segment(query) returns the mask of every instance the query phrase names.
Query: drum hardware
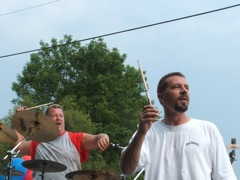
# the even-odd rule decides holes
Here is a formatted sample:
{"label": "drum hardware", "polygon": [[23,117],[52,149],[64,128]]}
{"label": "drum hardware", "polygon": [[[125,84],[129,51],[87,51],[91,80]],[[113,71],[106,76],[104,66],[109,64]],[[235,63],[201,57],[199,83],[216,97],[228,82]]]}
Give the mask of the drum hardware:
{"label": "drum hardware", "polygon": [[[110,146],[115,150],[121,150],[121,151],[126,147],[123,147],[118,144],[110,143]],[[122,174],[120,174],[120,180],[126,180],[126,175]]]}
{"label": "drum hardware", "polygon": [[[13,158],[17,156],[20,151],[19,150],[16,154],[15,149],[17,148],[15,148],[11,150],[8,150],[6,154],[8,154],[0,161],[3,162],[7,159],[9,159],[9,162],[6,168],[0,170],[0,174],[5,175],[7,180],[10,179],[11,176],[22,176],[24,173],[20,171],[15,170],[13,166],[12,165]],[[5,125],[2,123],[0,123],[0,140],[4,142],[9,142],[13,143],[13,142],[17,141],[17,136],[15,132],[9,127]]]}
{"label": "drum hardware", "polygon": [[15,132],[9,127],[0,122],[0,141],[7,142],[12,142],[12,143],[16,141],[17,141],[18,138]]}
{"label": "drum hardware", "polygon": [[230,149],[234,149],[232,150],[236,149],[234,150],[240,150],[240,145],[238,144],[230,144],[225,146],[227,147],[225,148]]}
{"label": "drum hardware", "polygon": [[126,175],[122,174],[120,176],[120,180],[126,180]]}
{"label": "drum hardware", "polygon": [[68,173],[65,177],[69,180],[120,180],[120,176],[115,174],[108,171],[92,170],[78,170],[80,171],[76,171]]}
{"label": "drum hardware", "polygon": [[44,176],[45,172],[59,172],[64,171],[68,168],[66,166],[60,163],[53,161],[38,159],[34,159],[36,160],[31,160],[25,161],[21,164],[28,169],[35,171],[38,171],[42,173],[41,176],[40,174],[42,180],[44,179]]}
{"label": "drum hardware", "polygon": [[[0,161],[3,162],[7,159],[9,159],[9,162],[7,167],[4,171],[5,174],[7,174],[6,179],[10,179],[11,175],[18,174],[16,170],[13,169],[12,162],[13,158],[17,156],[20,151],[16,152],[15,151],[22,143],[28,139],[30,140],[34,140],[40,142],[48,142],[53,140],[58,137],[58,129],[56,125],[51,119],[39,112],[24,110],[26,111],[20,111],[15,113],[13,117],[13,125],[18,132],[25,137],[11,150],[8,150],[5,157]],[[17,141],[17,136],[15,132],[6,126],[2,124],[0,124],[0,140],[9,142],[13,142]]]}
{"label": "drum hardware", "polygon": [[113,149],[118,150],[123,150],[125,148],[123,147],[118,144],[110,143],[110,145]]}
{"label": "drum hardware", "polygon": [[231,140],[231,144],[230,145],[226,145],[227,150],[228,149],[229,149],[233,150],[229,153],[229,156],[231,164],[235,161],[237,160],[236,157],[235,149],[236,150],[240,150],[240,145],[236,144],[236,138],[232,138]]}
{"label": "drum hardware", "polygon": [[227,145],[226,146],[227,149],[238,150],[240,150],[240,145],[238,144],[236,144],[236,138],[232,138],[231,140],[231,144]]}
{"label": "drum hardware", "polygon": [[144,170],[144,168],[142,168],[140,172],[135,176],[134,180],[138,180],[136,179],[141,175]]}
{"label": "drum hardware", "polygon": [[3,162],[7,159],[9,159],[9,163],[6,170],[7,172],[6,180],[9,180],[10,179],[12,174],[12,170],[14,170],[12,165],[12,161],[14,157],[15,157],[19,154],[20,150],[16,152],[15,151],[25,140],[26,142],[26,140],[29,136],[29,135],[33,133],[33,129],[31,128],[26,136],[27,137],[22,138],[24,139],[20,141],[12,150],[8,150],[7,153],[7,155],[0,161]]}
{"label": "drum hardware", "polygon": [[[16,169],[11,169],[11,176],[22,176],[25,174],[21,171],[15,170]],[[7,169],[0,169],[0,174],[4,176],[7,176],[8,178],[8,174],[9,170]]]}
{"label": "drum hardware", "polygon": [[18,132],[22,135],[26,137],[27,136],[29,140],[34,140],[38,142],[48,142],[53,140],[57,138],[59,132],[57,126],[54,121],[49,118],[48,116],[44,115],[40,112],[36,112],[31,110],[27,110],[23,111],[20,111],[14,114],[13,119],[13,125]]}
{"label": "drum hardware", "polygon": [[12,164],[13,158],[15,158],[18,154],[20,152],[19,150],[16,154],[15,149],[15,148],[11,150],[9,150],[7,151],[7,155],[0,161],[3,162],[8,158],[9,160],[9,162],[6,169],[4,169],[0,170],[0,174],[4,175],[7,177],[4,179],[9,180],[10,180],[11,176],[20,176],[24,175],[24,173],[20,171],[15,170]]}
{"label": "drum hardware", "polygon": [[[15,151],[22,143],[28,139],[32,139],[41,142],[47,142],[46,139],[50,141],[55,139],[58,135],[58,130],[56,124],[51,120],[48,121],[44,119],[44,117],[41,113],[37,112],[25,111],[20,111],[15,114],[13,118],[13,123],[16,130],[25,137],[11,150],[7,151],[7,155],[2,159],[2,162],[6,160],[9,156],[10,161],[12,161],[12,157],[16,156],[19,152],[19,150],[16,154]],[[47,138],[46,135],[51,136]],[[36,121],[35,119],[34,117],[36,117]]]}
{"label": "drum hardware", "polygon": [[235,161],[237,161],[235,159],[236,155],[235,154],[235,150],[232,150],[229,154],[231,164]]}

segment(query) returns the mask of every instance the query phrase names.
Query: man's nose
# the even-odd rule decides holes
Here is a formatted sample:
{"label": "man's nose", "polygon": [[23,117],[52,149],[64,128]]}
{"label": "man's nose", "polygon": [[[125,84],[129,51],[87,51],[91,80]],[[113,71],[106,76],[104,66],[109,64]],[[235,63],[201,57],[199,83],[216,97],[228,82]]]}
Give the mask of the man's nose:
{"label": "man's nose", "polygon": [[188,90],[186,87],[182,86],[181,89],[181,94],[187,94]]}
{"label": "man's nose", "polygon": [[57,115],[56,118],[59,119],[62,117],[59,115]]}

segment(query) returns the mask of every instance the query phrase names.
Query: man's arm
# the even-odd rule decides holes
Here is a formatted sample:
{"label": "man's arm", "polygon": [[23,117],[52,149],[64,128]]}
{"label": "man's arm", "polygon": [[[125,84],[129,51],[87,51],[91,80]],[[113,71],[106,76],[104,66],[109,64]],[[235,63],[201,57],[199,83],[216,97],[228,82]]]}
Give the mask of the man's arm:
{"label": "man's arm", "polygon": [[129,175],[133,173],[137,166],[140,158],[140,155],[141,149],[145,136],[144,134],[140,134],[138,130],[133,139],[126,149],[124,150],[120,160],[120,164],[122,172],[125,174]]}
{"label": "man's arm", "polygon": [[139,125],[138,130],[135,135],[133,139],[128,146],[124,151],[121,157],[120,164],[123,173],[129,175],[133,173],[137,166],[140,158],[141,149],[144,141],[145,136],[150,128],[153,122],[154,122],[158,121],[159,113],[158,115],[158,110],[157,110],[151,105],[145,105],[142,113],[139,118]]}
{"label": "man's arm", "polygon": [[105,151],[108,147],[110,143],[109,141],[109,137],[108,135],[103,133],[95,135],[84,133],[83,136],[82,144],[84,149],[86,150],[99,149],[99,151]]}

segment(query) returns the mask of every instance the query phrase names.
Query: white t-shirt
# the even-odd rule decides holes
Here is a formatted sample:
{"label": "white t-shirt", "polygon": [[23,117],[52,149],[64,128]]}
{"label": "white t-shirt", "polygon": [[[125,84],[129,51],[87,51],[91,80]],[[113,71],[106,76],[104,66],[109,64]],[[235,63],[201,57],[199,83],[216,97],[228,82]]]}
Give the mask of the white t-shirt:
{"label": "white t-shirt", "polygon": [[137,169],[145,168],[145,173],[144,178],[147,180],[211,180],[211,178],[214,180],[235,180],[237,179],[235,175],[221,135],[220,134],[216,126],[211,122],[194,119],[192,118],[189,122],[178,126],[168,126],[160,121],[152,124],[152,125],[145,138],[141,151],[141,157]]}

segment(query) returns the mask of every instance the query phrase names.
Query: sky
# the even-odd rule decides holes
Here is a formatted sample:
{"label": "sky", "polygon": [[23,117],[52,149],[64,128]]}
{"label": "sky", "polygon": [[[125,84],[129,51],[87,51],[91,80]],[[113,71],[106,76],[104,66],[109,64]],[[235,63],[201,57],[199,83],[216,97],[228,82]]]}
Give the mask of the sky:
{"label": "sky", "polygon": [[[190,86],[191,100],[187,116],[210,121],[215,123],[223,137],[225,144],[230,144],[232,138],[236,138],[240,143],[240,115],[238,111],[240,107],[240,90],[239,75],[240,63],[239,59],[240,51],[240,5],[233,8],[190,18],[180,20],[109,36],[103,38],[109,49],[116,47],[121,54],[127,54],[125,64],[138,68],[138,59],[146,75],[150,96],[159,110],[163,110],[157,99],[156,89],[159,79],[168,72],[179,71],[185,74]],[[72,35],[74,40],[79,40],[162,22],[239,4],[239,1],[233,0],[228,1],[210,0],[173,0],[165,1],[153,0],[149,1],[139,0],[128,1],[124,0],[119,1],[105,0],[101,1],[93,0],[61,0],[57,1],[37,0],[33,1],[27,0],[18,1],[9,0],[0,2],[0,39],[0,57],[40,48],[39,41],[49,42],[53,38],[60,40],[65,35]],[[17,96],[11,89],[13,83],[21,73],[25,64],[30,61],[30,53],[0,58],[0,80],[1,84],[0,97],[0,119],[4,118],[13,107],[11,100]],[[240,159],[231,164],[238,178],[240,178]],[[240,156],[240,152],[236,149],[236,159]],[[85,41],[81,43],[86,45],[90,41]]]}

